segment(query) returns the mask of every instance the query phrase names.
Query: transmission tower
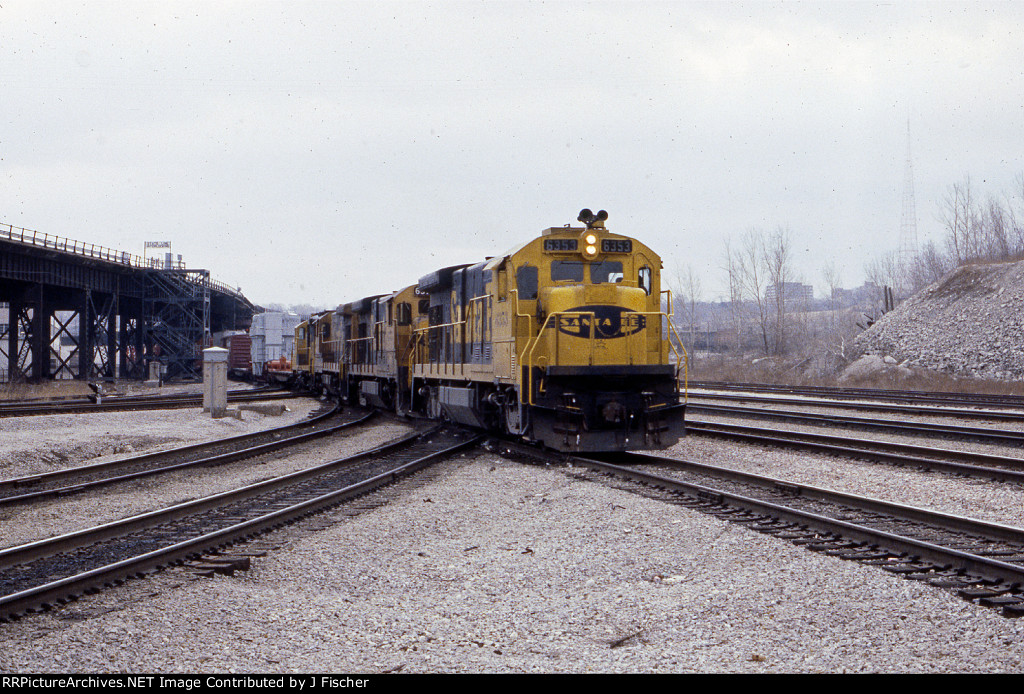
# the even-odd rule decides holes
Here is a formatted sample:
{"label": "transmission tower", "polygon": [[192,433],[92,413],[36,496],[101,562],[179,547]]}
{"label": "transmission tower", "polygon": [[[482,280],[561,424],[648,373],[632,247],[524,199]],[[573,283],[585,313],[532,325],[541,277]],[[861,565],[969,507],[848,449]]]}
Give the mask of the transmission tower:
{"label": "transmission tower", "polygon": [[915,201],[913,172],[911,150],[910,123],[908,118],[907,127],[907,147],[903,202],[899,241],[899,258],[904,271],[908,270],[918,254],[916,207]]}

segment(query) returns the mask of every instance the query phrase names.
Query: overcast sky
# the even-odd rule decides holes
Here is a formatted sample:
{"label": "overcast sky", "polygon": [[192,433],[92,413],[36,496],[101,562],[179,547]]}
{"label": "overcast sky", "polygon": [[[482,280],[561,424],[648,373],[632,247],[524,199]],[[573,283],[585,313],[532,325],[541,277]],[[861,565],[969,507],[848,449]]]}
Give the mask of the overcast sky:
{"label": "overcast sky", "polygon": [[0,222],[143,254],[144,241],[169,241],[190,267],[204,267],[257,303],[310,303],[328,306],[400,288],[438,267],[496,255],[550,227],[574,222],[580,208],[608,209],[610,230],[637,237],[662,254],[668,271],[691,266],[701,275],[707,299],[723,294],[723,242],[750,229],[790,228],[802,279],[820,287],[824,264],[836,261],[845,287],[861,284],[866,260],[898,248],[909,119],[920,242],[942,237],[938,208],[947,189],[968,174],[977,193],[1003,196],[1024,170],[1024,3],[439,2],[60,2],[0,0]]}

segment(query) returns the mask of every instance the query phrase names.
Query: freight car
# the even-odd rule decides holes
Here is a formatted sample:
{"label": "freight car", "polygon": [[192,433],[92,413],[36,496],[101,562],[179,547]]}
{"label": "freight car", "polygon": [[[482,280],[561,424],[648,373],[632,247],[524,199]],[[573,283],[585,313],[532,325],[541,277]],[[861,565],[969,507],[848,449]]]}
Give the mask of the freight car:
{"label": "freight car", "polygon": [[214,345],[228,350],[228,372],[231,377],[244,379],[249,378],[252,371],[251,354],[251,343],[250,336],[242,331],[232,331],[212,335],[212,341]]}
{"label": "freight car", "polygon": [[[507,253],[477,263],[443,268],[421,278],[418,283],[393,294],[367,297],[312,318],[296,330],[294,368],[311,388],[374,406],[412,412],[520,437],[563,451],[606,451],[668,447],[684,434],[685,388],[685,354],[662,302],[671,307],[671,297],[661,289],[661,258],[638,240],[606,230],[607,213],[582,210],[578,218],[585,226],[553,227]],[[334,362],[316,355],[336,355]]]}

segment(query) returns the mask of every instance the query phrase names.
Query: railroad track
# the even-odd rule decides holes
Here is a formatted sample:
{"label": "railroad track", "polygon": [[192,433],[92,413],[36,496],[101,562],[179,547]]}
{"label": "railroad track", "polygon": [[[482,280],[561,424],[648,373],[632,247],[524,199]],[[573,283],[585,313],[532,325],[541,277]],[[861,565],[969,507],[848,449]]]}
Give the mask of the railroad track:
{"label": "railroad track", "polygon": [[[1024,431],[913,421],[861,417],[832,414],[820,414],[798,411],[757,408],[726,405],[689,404],[687,414],[700,413],[713,416],[742,417],[763,420],[782,421],[819,426],[851,428],[870,431],[883,431],[920,436],[954,438],[958,440],[985,442],[1011,446],[1024,446]],[[688,422],[701,422],[688,417]]]}
{"label": "railroad track", "polygon": [[914,415],[962,419],[1024,422],[1024,408],[1014,405],[975,407],[952,406],[954,405],[893,404],[881,401],[828,399],[824,398],[794,397],[790,398],[779,395],[765,395],[738,393],[716,393],[691,390],[687,393],[687,409],[708,405],[709,402],[738,402],[757,403],[774,406],[794,406],[840,410],[858,410],[900,415]]}
{"label": "railroad track", "polygon": [[888,442],[868,439],[793,431],[783,431],[773,428],[690,420],[687,424],[688,432],[725,437],[750,443],[800,449],[820,453],[939,471],[959,475],[1024,484],[1024,459],[991,454]]}
{"label": "railroad track", "polygon": [[208,467],[262,455],[285,447],[292,446],[363,424],[376,415],[374,411],[348,410],[339,415],[337,406],[323,412],[315,413],[307,420],[282,427],[140,455],[113,461],[63,469],[24,477],[0,480],[0,507],[63,496],[121,482],[198,467]]}
{"label": "railroad track", "polygon": [[[1008,616],[1024,616],[1024,530],[966,519],[699,464],[637,454],[623,454],[612,459],[572,458],[574,467],[641,483],[651,494],[745,524],[818,551],[871,564],[957,591],[961,596],[1003,609]],[[366,492],[371,484],[385,484],[437,457],[477,444],[474,433],[447,433],[440,452],[424,445],[423,455],[384,463],[370,459],[383,457],[390,446],[236,490],[45,541],[0,550],[0,619],[9,619],[36,608],[58,604],[103,586],[199,555],[219,552],[233,543]],[[912,465],[937,467],[942,461],[913,458]],[[411,446],[425,437],[415,434],[400,440]],[[1021,470],[1000,472],[1019,482]],[[241,561],[227,553],[214,561]],[[863,458],[867,453],[860,449],[846,453]],[[536,449],[524,447],[529,456],[539,455]]]}
{"label": "railroad track", "polygon": [[691,381],[689,385],[690,389],[716,391],[739,391],[749,393],[773,393],[835,399],[856,399],[907,403],[911,402],[954,405],[969,405],[979,407],[1010,407],[1024,410],[1024,397],[1011,395],[918,391],[906,391],[879,389],[776,385],[753,383],[733,383],[702,381]]}
{"label": "railroad track", "polygon": [[[1006,617],[1024,617],[1024,529],[965,518],[712,466],[650,455],[630,453],[596,457],[568,457],[572,474],[588,479],[616,477],[634,492],[640,487],[646,495],[674,504],[683,505],[835,557],[856,560],[911,579],[925,581],[937,587],[954,590],[960,597],[1002,610]],[[536,450],[518,450],[523,456],[538,457]],[[504,444],[507,449],[516,450],[516,444]]]}
{"label": "railroad track", "polygon": [[[155,395],[108,397],[101,398],[99,403],[89,399],[48,400],[41,402],[5,401],[0,404],[0,417],[6,417],[88,413],[151,409],[167,409],[193,407],[202,403],[203,396],[199,394],[169,394],[167,395]],[[290,399],[303,396],[289,391],[247,390],[228,391],[228,402],[244,402],[268,400]]]}
{"label": "railroad track", "polygon": [[210,552],[216,552],[235,543],[370,492],[456,452],[476,445],[480,438],[459,430],[437,428],[428,432],[412,434],[375,449],[237,489],[54,538],[0,550],[0,620],[9,620],[26,612],[64,603],[82,594]]}

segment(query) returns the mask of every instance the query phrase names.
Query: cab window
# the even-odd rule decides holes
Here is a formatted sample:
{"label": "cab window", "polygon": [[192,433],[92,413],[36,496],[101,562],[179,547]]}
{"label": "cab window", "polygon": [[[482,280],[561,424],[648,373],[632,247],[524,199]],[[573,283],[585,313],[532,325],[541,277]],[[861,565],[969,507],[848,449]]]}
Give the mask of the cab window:
{"label": "cab window", "polygon": [[644,290],[646,294],[650,295],[652,290],[652,272],[650,267],[643,267],[639,270],[638,277],[638,286]]}
{"label": "cab window", "polygon": [[536,266],[525,265],[518,268],[516,272],[516,280],[519,300],[532,300],[536,299],[538,294],[539,272]]}
{"label": "cab window", "polygon": [[412,322],[412,308],[410,303],[402,302],[397,305],[397,324],[400,326],[409,326]]}
{"label": "cab window", "polygon": [[609,283],[618,283],[623,281],[623,264],[619,261],[605,261],[592,263],[590,268],[591,280],[592,284]]}
{"label": "cab window", "polygon": [[502,267],[497,273],[497,289],[498,301],[502,302],[507,300],[508,289],[507,284],[507,271]]}
{"label": "cab window", "polygon": [[554,260],[551,264],[551,277],[552,281],[567,281],[582,282],[584,277],[584,263],[580,261],[566,261]]}

